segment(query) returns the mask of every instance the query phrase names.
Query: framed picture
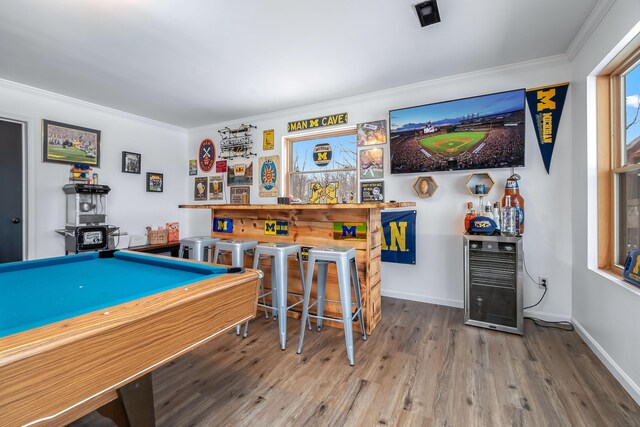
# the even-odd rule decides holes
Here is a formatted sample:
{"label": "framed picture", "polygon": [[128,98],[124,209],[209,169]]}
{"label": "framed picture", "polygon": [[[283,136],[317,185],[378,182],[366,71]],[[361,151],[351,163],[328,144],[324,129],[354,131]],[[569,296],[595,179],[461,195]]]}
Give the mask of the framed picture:
{"label": "framed picture", "polygon": [[227,184],[230,188],[230,186],[248,185],[253,185],[253,162],[249,162],[248,164],[241,163],[228,166]]}
{"label": "framed picture", "polygon": [[81,164],[98,167],[100,166],[100,139],[101,131],[48,120],[43,120],[42,140],[43,146],[43,161],[56,163]]}
{"label": "framed picture", "polygon": [[163,192],[163,173],[147,172],[146,175],[146,192]]}
{"label": "framed picture", "polygon": [[190,176],[197,175],[198,168],[197,165],[197,160],[195,159],[191,159],[193,160],[189,160],[189,174]]}
{"label": "framed picture", "polygon": [[373,148],[371,149],[363,149],[359,151],[359,157],[360,179],[382,179],[384,174],[383,169],[383,150],[380,148]]}
{"label": "framed picture", "polygon": [[199,177],[194,179],[194,201],[202,201],[207,200],[207,187],[208,177]]}
{"label": "framed picture", "polygon": [[357,124],[357,145],[360,146],[372,145],[385,144],[387,140],[387,120],[381,120],[370,122]]}
{"label": "framed picture", "polygon": [[371,203],[384,202],[384,181],[367,181],[360,184],[361,196],[361,203]]}
{"label": "framed picture", "polygon": [[141,174],[141,154],[122,151],[122,172],[126,173]]}
{"label": "framed picture", "polygon": [[250,204],[250,186],[239,186],[237,187],[230,187],[230,200],[231,204]]}
{"label": "framed picture", "polygon": [[208,176],[209,190],[209,200],[223,200],[224,196],[224,181],[222,176]]}

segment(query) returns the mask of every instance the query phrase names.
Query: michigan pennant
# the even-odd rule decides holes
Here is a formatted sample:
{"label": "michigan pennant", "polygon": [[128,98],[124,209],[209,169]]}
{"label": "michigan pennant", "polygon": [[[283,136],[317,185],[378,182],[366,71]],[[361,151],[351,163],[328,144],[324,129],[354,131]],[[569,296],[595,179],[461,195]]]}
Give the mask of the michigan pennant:
{"label": "michigan pennant", "polygon": [[568,90],[569,82],[532,89],[528,89],[526,95],[536,134],[541,154],[547,173],[549,173],[551,160],[555,143],[558,128],[566,96]]}

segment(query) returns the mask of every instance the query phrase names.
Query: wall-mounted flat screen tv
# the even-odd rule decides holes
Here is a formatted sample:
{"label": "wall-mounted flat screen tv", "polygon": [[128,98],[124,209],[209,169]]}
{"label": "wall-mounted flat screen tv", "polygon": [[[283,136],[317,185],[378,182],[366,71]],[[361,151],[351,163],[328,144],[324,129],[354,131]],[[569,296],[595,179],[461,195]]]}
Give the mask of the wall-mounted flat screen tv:
{"label": "wall-mounted flat screen tv", "polygon": [[525,89],[515,90],[389,111],[391,174],[455,170],[482,169],[525,166]]}

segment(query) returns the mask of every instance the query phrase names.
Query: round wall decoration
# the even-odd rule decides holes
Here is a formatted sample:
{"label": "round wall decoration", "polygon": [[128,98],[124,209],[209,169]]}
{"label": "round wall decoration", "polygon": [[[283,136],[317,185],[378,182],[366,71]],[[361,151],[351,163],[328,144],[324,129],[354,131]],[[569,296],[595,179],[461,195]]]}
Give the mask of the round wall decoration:
{"label": "round wall decoration", "polygon": [[315,164],[319,166],[325,166],[331,162],[332,156],[332,149],[330,144],[326,143],[317,144],[314,148],[313,153],[313,159]]}
{"label": "round wall decoration", "polygon": [[204,172],[209,172],[213,169],[215,162],[216,155],[215,146],[214,142],[210,139],[207,138],[202,140],[199,147],[198,158],[199,165],[200,169]]}

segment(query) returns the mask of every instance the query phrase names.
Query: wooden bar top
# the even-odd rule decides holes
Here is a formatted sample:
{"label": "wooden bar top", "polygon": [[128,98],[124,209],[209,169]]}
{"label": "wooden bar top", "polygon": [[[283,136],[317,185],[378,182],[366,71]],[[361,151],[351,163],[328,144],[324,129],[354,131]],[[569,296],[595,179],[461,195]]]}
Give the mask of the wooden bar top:
{"label": "wooden bar top", "polygon": [[289,209],[294,210],[310,210],[314,209],[318,210],[335,209],[377,209],[396,208],[411,207],[417,204],[414,202],[386,202],[384,203],[335,204],[265,204],[261,205],[221,204],[209,204],[195,205],[191,204],[179,205],[179,208],[212,209],[226,209],[249,210],[285,210]]}

